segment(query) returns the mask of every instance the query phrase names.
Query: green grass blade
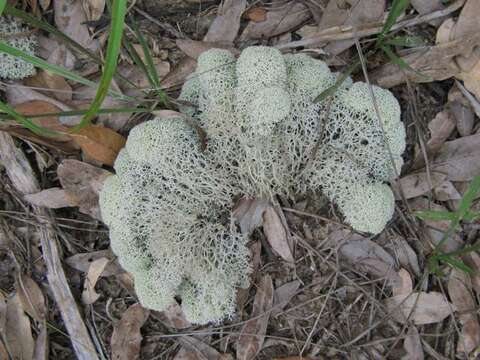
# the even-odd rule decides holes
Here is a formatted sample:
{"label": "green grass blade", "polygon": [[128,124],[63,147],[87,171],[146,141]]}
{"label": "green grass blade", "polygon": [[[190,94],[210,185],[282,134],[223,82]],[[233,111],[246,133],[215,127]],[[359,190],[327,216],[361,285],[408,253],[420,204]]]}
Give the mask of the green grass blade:
{"label": "green grass blade", "polygon": [[18,113],[11,107],[7,104],[0,101],[0,109],[7,114],[16,121],[21,124],[26,128],[38,135],[45,136],[53,136],[57,134],[50,130],[37,125],[30,120]]}
{"label": "green grass blade", "polygon": [[422,210],[420,211],[416,211],[412,214],[419,218],[423,220],[427,220],[440,221],[445,220],[454,221],[456,216],[455,212],[441,211],[426,210]]}
{"label": "green grass blade", "polygon": [[480,175],[477,175],[471,182],[467,191],[464,195],[459,205],[459,209],[457,212],[457,219],[455,220],[457,225],[462,220],[463,220],[468,213],[471,206],[480,188]]}
{"label": "green grass blade", "polygon": [[[21,59],[26,61],[38,67],[56,74],[68,79],[90,87],[97,87],[96,83],[85,78],[69,70],[64,68],[57,65],[51,64],[42,59],[32,55],[30,55],[22,51],[10,46],[4,42],[0,41],[0,51]],[[124,100],[134,100],[133,98],[129,97],[117,92],[111,91],[110,94],[112,96]]]}
{"label": "green grass blade", "polygon": [[385,37],[395,23],[398,18],[402,13],[408,6],[410,1],[408,0],[394,0],[386,21],[384,25],[382,30],[377,39],[377,45],[379,46],[382,44]]}
{"label": "green grass blade", "polygon": [[414,69],[407,63],[401,58],[393,52],[389,45],[383,45],[379,47],[384,51],[387,56],[393,63],[397,65],[402,69],[414,72],[416,74],[424,79],[424,80],[429,82],[434,80],[430,77],[425,75],[418,71]]}
{"label": "green grass blade", "polygon": [[109,91],[111,81],[116,70],[118,58],[120,52],[124,26],[127,4],[127,0],[117,0],[113,3],[112,7],[110,35],[108,41],[105,64],[99,86],[95,97],[88,111],[85,115],[80,123],[73,130],[78,130],[89,124],[96,115]]}
{"label": "green grass blade", "polygon": [[[66,111],[47,113],[43,113],[28,115],[23,115],[24,118],[30,119],[46,117],[68,117],[72,116],[85,115],[88,110],[72,110],[70,111]],[[144,108],[135,108],[125,107],[123,108],[104,108],[98,110],[98,114],[105,114],[128,113],[147,113],[152,111],[152,109]],[[0,121],[3,121],[13,119],[10,115],[0,114]]]}
{"label": "green grass blade", "polygon": [[152,81],[152,84],[155,89],[160,101],[165,104],[167,97],[166,93],[161,88],[160,79],[149,48],[147,42],[139,29],[137,24],[134,18],[132,22],[132,27],[139,42],[142,48],[146,63],[145,62],[146,68]]}
{"label": "green grass blade", "polygon": [[2,15],[6,5],[6,0],[0,0],[0,15]]}
{"label": "green grass blade", "polygon": [[130,58],[134,63],[134,64],[140,68],[147,78],[149,82],[152,87],[156,87],[154,81],[151,77],[150,73],[147,69],[146,65],[145,64],[131,43],[127,38],[123,38],[123,44]]}
{"label": "green grass blade", "polygon": [[445,257],[442,257],[440,260],[448,264],[454,268],[456,268],[463,271],[468,274],[473,274],[474,270],[463,262],[462,260],[459,260],[449,256]]}
{"label": "green grass blade", "polygon": [[337,79],[334,85],[331,86],[318,95],[314,100],[314,103],[320,102],[333,95],[348,77],[349,76],[355,71],[360,64],[360,60],[357,60],[357,61],[350,65],[344,73],[339,77]]}

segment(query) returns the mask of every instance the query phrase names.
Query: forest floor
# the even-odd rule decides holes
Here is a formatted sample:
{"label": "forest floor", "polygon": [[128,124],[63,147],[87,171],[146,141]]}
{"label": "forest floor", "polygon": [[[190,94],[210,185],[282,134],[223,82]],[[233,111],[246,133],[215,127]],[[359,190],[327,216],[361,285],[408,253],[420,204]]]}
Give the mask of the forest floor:
{"label": "forest floor", "polygon": [[[285,53],[305,53],[326,62],[335,71],[344,72],[357,60],[359,48],[367,58],[350,74],[355,81],[369,81],[391,90],[399,101],[407,135],[407,147],[400,176],[390,184],[398,195],[394,217],[381,234],[373,236],[352,231],[336,208],[318,195],[318,199],[281,200],[274,219],[254,232],[249,243],[253,270],[250,289],[239,291],[236,317],[219,324],[195,326],[187,322],[178,304],[161,313],[141,307],[135,294],[132,276],[121,268],[109,247],[108,228],[102,223],[97,196],[105,178],[113,172],[113,162],[133,126],[151,118],[148,112],[127,112],[139,104],[154,109],[159,103],[148,90],[149,80],[122,48],[117,72],[123,76],[110,88],[139,100],[127,103],[108,96],[102,106],[122,111],[98,115],[94,123],[72,136],[67,130],[81,119],[63,112],[88,109],[96,93],[89,87],[46,70],[37,69],[37,74],[21,81],[2,81],[2,100],[22,115],[52,114],[35,119],[36,124],[64,133],[53,137],[38,135],[7,119],[0,126],[0,358],[27,359],[244,359],[475,359],[480,357],[480,326],[478,314],[480,295],[479,215],[480,135],[480,0],[424,0],[418,1],[352,0],[284,0],[262,1],[143,0],[130,2],[125,36],[140,54],[143,46],[135,35],[135,23],[147,44],[163,90],[175,100],[184,81],[195,69],[197,56],[210,48],[221,47],[235,52],[251,45],[273,45]],[[16,0],[9,4],[51,25],[99,57],[105,57],[111,16],[105,0]],[[54,34],[37,28],[38,57],[98,83],[101,76],[100,66]],[[393,7],[405,2],[406,9],[396,14],[383,48],[374,46]]]}

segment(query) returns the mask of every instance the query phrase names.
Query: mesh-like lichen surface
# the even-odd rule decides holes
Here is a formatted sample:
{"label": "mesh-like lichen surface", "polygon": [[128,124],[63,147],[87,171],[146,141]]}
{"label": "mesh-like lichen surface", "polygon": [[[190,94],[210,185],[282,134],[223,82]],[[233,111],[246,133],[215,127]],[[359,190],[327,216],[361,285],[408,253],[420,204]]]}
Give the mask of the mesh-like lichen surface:
{"label": "mesh-like lichen surface", "polygon": [[[3,16],[0,16],[0,35],[3,41],[10,46],[22,51],[29,55],[33,55],[37,43],[36,41],[36,37],[31,34],[29,29],[21,25],[15,20],[11,18]],[[11,79],[21,79],[35,74],[35,69],[32,64],[8,54],[4,53],[0,53],[0,78]]]}
{"label": "mesh-like lichen surface", "polygon": [[[134,274],[137,294],[144,306],[162,311],[179,297],[186,316],[192,322],[202,324],[234,315],[236,288],[248,285],[249,265],[246,235],[241,234],[231,219],[230,213],[234,200],[242,196],[269,200],[278,195],[290,197],[320,190],[335,203],[353,229],[379,234],[393,215],[394,197],[386,182],[394,175],[392,160],[399,171],[405,146],[405,131],[400,119],[400,109],[397,101],[389,91],[373,86],[382,124],[381,126],[367,84],[346,81],[334,96],[319,103],[313,101],[320,93],[334,84],[336,77],[323,62],[304,55],[283,55],[275,49],[266,47],[251,47],[244,50],[237,60],[227,51],[215,49],[200,55],[196,71],[184,85],[180,98],[185,117],[152,120],[135,127],[131,132],[126,146],[115,163],[117,174],[107,180],[100,199],[103,218],[110,229],[111,245],[125,269]],[[207,148],[203,148],[192,121],[205,130],[207,135]]]}

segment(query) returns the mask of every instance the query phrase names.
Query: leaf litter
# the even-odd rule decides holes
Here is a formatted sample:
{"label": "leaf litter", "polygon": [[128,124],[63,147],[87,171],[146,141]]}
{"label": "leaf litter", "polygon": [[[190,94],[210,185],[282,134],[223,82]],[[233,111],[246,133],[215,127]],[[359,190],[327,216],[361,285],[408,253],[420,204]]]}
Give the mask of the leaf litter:
{"label": "leaf litter", "polygon": [[[115,358],[152,358],[152,354],[179,359],[231,359],[235,352],[238,359],[304,359],[345,355],[345,342],[355,351],[366,349],[380,357],[393,351],[404,359],[423,359],[430,353],[451,358],[449,348],[424,336],[424,325],[437,326],[438,334],[445,333],[454,318],[459,327],[450,347],[457,356],[474,355],[480,343],[477,315],[471,310],[478,306],[480,258],[476,251],[460,256],[476,272],[467,274],[458,269],[447,269],[445,278],[425,277],[427,258],[448,229],[449,221],[412,220],[411,210],[454,211],[472,178],[480,173],[478,106],[479,91],[478,4],[473,0],[452,2],[416,1],[396,20],[409,25],[395,29],[400,37],[426,37],[426,41],[409,48],[396,44],[395,51],[412,68],[428,76],[422,76],[383,59],[372,58],[368,75],[381,86],[395,87],[407,125],[408,146],[399,183],[408,203],[399,202],[395,219],[386,231],[375,238],[338,229],[335,209],[313,205],[310,197],[295,205],[294,199],[281,199],[281,205],[299,211],[284,215],[281,207],[253,199],[240,199],[232,211],[243,233],[250,234],[252,254],[252,287],[239,291],[239,316],[222,325],[212,324],[204,328],[193,328],[185,319],[177,302],[163,313],[151,313],[135,303],[133,279],[117,263],[99,222],[98,194],[120,149],[124,146],[129,127],[146,117],[127,114],[100,115],[97,123],[73,135],[68,128],[78,123],[81,116],[46,116],[32,120],[59,133],[52,139],[32,135],[10,122],[2,123],[1,129],[21,139],[18,144],[33,163],[39,150],[47,152],[52,161],[40,166],[42,189],[19,196],[11,195],[7,187],[6,211],[23,211],[11,221],[29,221],[29,227],[43,220],[24,213],[29,205],[55,210],[54,217],[71,219],[70,229],[60,233],[63,259],[68,269],[72,285],[85,291],[74,296],[102,315],[98,319],[85,312],[85,322],[95,325],[93,334]],[[249,7],[246,1],[224,1],[213,13],[185,7],[197,21],[192,31],[183,17],[172,22],[184,36],[174,38],[168,30],[169,14],[161,19],[142,18],[141,28],[149,38],[162,87],[175,91],[193,71],[199,54],[213,47],[227,48],[235,55],[247,44],[277,44],[286,49],[295,49],[295,40],[329,39],[307,43],[304,50],[334,65],[348,64],[354,55],[352,46],[357,29],[363,47],[374,39],[362,31],[379,25],[388,15],[388,1],[325,1],[323,5],[281,0]],[[7,352],[37,359],[48,359],[52,349],[69,349],[55,333],[46,330],[45,321],[55,321],[43,292],[46,286],[38,281],[45,274],[25,272],[0,304],[0,329],[13,328],[5,343],[0,345],[0,357]],[[31,115],[85,109],[96,93],[41,69],[34,77],[5,88],[6,100],[22,114]],[[104,20],[107,13],[104,0],[60,1],[35,4],[37,16],[49,10],[57,28],[96,53],[106,41]],[[52,37],[41,36],[40,55],[51,63],[66,66],[96,81],[100,67]],[[143,99],[151,88],[148,78],[129,61],[119,63],[122,78],[116,79],[115,90]],[[453,251],[474,243],[477,221],[463,223],[443,245],[442,250]],[[384,309],[399,324],[370,325],[385,314]],[[410,105],[420,100],[422,107],[411,125]],[[40,262],[42,253],[27,242],[22,246]],[[107,98],[104,107],[137,106]],[[399,342],[390,342],[401,324],[407,327]],[[418,145],[420,136],[425,136],[427,160]],[[110,320],[113,333],[110,339],[101,331]],[[371,336],[383,342],[381,346],[368,343]],[[457,18],[452,15],[453,6],[461,9]],[[209,28],[200,26],[203,19],[209,18]],[[369,338],[362,335],[368,326]],[[425,134],[415,133],[423,127]],[[461,80],[452,86],[452,79]]]}

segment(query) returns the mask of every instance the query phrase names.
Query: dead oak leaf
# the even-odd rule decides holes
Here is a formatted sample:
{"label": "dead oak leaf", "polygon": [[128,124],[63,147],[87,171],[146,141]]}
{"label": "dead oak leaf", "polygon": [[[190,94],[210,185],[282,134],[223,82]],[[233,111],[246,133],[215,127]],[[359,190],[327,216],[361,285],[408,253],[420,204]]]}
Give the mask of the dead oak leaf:
{"label": "dead oak leaf", "polygon": [[73,139],[80,147],[85,154],[97,161],[105,165],[113,166],[115,160],[119,152],[125,145],[126,139],[115,131],[106,127],[95,125],[88,125],[76,132],[70,133],[70,135]]}
{"label": "dead oak leaf", "polygon": [[150,313],[147,309],[143,308],[140,304],[134,304],[127,309],[120,320],[114,326],[113,333],[111,339],[111,343],[112,359],[117,360],[135,360],[140,358],[140,348],[142,337],[140,330],[148,318]]}

